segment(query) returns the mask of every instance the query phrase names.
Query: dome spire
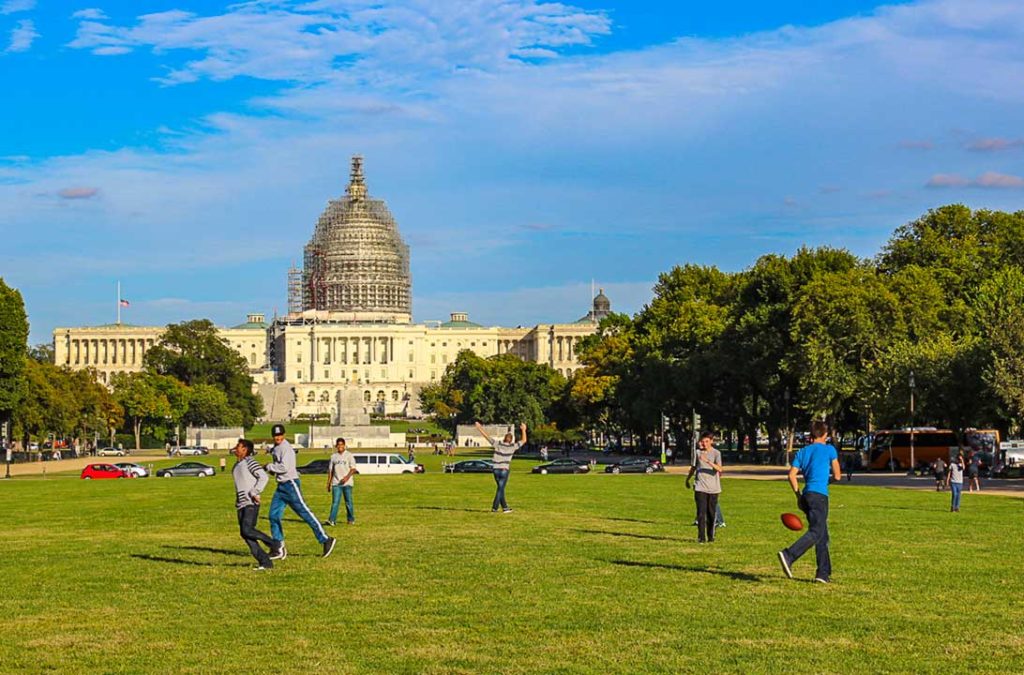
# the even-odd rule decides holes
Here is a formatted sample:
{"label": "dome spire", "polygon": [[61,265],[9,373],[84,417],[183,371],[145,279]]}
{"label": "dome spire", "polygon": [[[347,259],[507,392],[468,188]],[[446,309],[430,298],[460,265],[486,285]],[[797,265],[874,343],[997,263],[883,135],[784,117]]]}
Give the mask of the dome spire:
{"label": "dome spire", "polygon": [[367,192],[364,180],[363,171],[363,157],[360,155],[354,155],[351,160],[351,167],[350,182],[347,192],[349,197],[353,199],[362,199],[366,197]]}

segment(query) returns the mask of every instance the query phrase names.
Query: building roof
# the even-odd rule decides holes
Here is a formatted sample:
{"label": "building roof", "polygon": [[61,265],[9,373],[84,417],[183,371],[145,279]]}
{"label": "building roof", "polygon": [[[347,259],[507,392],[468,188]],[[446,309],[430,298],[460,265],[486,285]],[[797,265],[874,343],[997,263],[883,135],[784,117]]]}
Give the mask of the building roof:
{"label": "building roof", "polygon": [[232,330],[238,329],[265,330],[268,328],[267,324],[264,322],[247,322],[231,327]]}
{"label": "building roof", "polygon": [[482,328],[481,325],[471,321],[465,320],[461,320],[457,321],[448,321],[440,324],[440,328]]}

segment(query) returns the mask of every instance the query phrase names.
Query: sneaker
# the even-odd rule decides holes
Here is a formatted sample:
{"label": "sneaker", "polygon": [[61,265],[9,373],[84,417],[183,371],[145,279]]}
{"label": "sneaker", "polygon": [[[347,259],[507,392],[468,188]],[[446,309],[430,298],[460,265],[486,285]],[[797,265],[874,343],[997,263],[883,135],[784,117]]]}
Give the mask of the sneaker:
{"label": "sneaker", "polygon": [[253,571],[266,571],[273,568],[268,567],[261,565],[259,565],[255,567],[254,566]]}
{"label": "sneaker", "polygon": [[724,522],[720,523],[715,525],[716,529],[720,528],[724,528],[726,527],[726,523]]}
{"label": "sneaker", "polygon": [[272,560],[282,560],[287,557],[287,553],[283,540],[277,549],[270,552],[269,558]]}
{"label": "sneaker", "polygon": [[495,508],[491,510],[491,513],[498,513],[499,511],[499,510]]}
{"label": "sneaker", "polygon": [[356,524],[354,520],[347,521],[346,525],[354,525]]}
{"label": "sneaker", "polygon": [[783,571],[788,578],[792,579],[793,575],[790,566],[790,564],[784,552],[785,551],[778,551],[778,558]]}
{"label": "sneaker", "polygon": [[335,547],[336,543],[336,539],[332,537],[323,543],[323,552],[322,557],[328,557],[333,551]]}
{"label": "sneaker", "polygon": [[830,579],[821,577],[815,577],[814,582],[818,583],[827,584],[831,583]]}
{"label": "sneaker", "polygon": [[503,511],[503,513],[512,513],[514,509],[510,508],[505,508]]}
{"label": "sneaker", "polygon": [[325,526],[334,526],[336,525],[335,521],[329,520],[325,520],[327,521],[323,521],[322,525]]}

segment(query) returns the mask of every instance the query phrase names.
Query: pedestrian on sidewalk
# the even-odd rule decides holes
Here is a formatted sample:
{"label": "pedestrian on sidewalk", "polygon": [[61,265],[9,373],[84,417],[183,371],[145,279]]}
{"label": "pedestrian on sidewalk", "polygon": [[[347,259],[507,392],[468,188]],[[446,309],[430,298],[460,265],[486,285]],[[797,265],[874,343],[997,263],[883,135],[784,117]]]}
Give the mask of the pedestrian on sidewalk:
{"label": "pedestrian on sidewalk", "polygon": [[950,462],[949,469],[946,476],[946,486],[949,487],[951,494],[951,512],[959,512],[960,508],[964,477],[963,455],[958,453],[957,457]]}

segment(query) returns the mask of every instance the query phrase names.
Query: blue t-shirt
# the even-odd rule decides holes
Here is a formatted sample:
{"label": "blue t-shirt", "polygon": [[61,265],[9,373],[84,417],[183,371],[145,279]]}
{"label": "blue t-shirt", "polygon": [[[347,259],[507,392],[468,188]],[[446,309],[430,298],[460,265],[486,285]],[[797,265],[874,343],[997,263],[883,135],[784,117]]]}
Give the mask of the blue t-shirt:
{"label": "blue t-shirt", "polygon": [[831,463],[838,458],[835,447],[829,444],[821,443],[814,443],[799,450],[791,464],[802,471],[805,482],[804,491],[816,492],[828,496],[828,487],[831,474]]}

